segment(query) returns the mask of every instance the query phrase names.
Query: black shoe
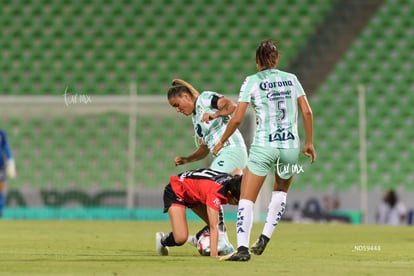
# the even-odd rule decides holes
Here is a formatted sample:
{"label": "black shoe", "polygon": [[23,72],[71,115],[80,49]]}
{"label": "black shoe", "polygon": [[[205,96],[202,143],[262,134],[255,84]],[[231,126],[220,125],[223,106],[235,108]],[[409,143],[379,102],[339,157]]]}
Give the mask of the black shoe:
{"label": "black shoe", "polygon": [[249,261],[251,256],[247,248],[243,247],[237,249],[237,251],[231,255],[222,257],[221,259],[223,260],[230,261]]}
{"label": "black shoe", "polygon": [[267,237],[263,235],[261,235],[255,243],[251,246],[250,250],[253,254],[257,255],[261,255],[265,249],[270,239]]}
{"label": "black shoe", "polygon": [[197,240],[201,237],[201,235],[208,233],[209,233],[209,226],[207,225],[205,226],[201,229],[201,230],[197,232],[195,236]]}

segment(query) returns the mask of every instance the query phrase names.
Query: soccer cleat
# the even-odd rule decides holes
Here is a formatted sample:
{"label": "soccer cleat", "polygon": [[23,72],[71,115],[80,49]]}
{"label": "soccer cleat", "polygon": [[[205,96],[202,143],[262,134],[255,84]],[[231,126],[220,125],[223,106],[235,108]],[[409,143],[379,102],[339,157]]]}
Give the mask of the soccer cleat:
{"label": "soccer cleat", "polygon": [[158,255],[163,256],[168,256],[169,250],[167,246],[163,246],[161,242],[162,238],[166,235],[162,232],[158,232],[155,234],[156,244],[156,250],[158,254]]}
{"label": "soccer cleat", "polygon": [[190,235],[187,240],[187,242],[188,244],[193,246],[196,247],[197,247],[197,237],[194,235]]}
{"label": "soccer cleat", "polygon": [[230,242],[228,238],[227,232],[219,230],[218,248],[218,252],[219,256],[223,256],[231,254],[235,252],[235,250],[233,246]]}
{"label": "soccer cleat", "polygon": [[269,240],[270,239],[263,235],[261,235],[251,247],[250,250],[253,254],[257,255],[261,255],[265,249]]}
{"label": "soccer cleat", "polygon": [[243,247],[244,248],[239,248],[237,251],[230,255],[224,256],[221,258],[220,259],[220,260],[231,261],[238,261],[240,262],[249,261],[251,256],[247,248]]}
{"label": "soccer cleat", "polygon": [[195,236],[197,240],[198,239],[202,236],[202,235],[207,233],[208,235],[209,231],[209,226],[207,225],[205,226],[201,229],[201,230],[197,232]]}

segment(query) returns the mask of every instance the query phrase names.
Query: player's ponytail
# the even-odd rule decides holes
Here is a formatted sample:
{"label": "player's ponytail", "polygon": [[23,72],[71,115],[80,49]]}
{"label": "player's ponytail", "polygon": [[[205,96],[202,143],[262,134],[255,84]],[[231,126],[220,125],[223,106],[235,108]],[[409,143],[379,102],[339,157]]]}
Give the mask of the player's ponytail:
{"label": "player's ponytail", "polygon": [[262,66],[263,67],[268,69],[276,67],[277,65],[279,54],[278,48],[276,46],[275,42],[269,39],[267,39],[262,41],[256,50],[256,62]]}
{"label": "player's ponytail", "polygon": [[200,93],[190,84],[187,82],[181,79],[175,79],[172,81],[172,85],[174,86],[178,86],[180,85],[186,87],[193,97],[196,98],[198,97]]}

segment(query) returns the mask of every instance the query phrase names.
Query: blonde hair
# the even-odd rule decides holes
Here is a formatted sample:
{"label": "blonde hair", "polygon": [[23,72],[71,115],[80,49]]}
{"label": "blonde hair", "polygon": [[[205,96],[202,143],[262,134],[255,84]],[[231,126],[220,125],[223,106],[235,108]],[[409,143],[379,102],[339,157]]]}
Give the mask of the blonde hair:
{"label": "blonde hair", "polygon": [[196,98],[198,97],[200,93],[190,84],[187,82],[181,79],[173,79],[172,84],[174,86],[181,86],[179,85],[186,87],[193,97]]}

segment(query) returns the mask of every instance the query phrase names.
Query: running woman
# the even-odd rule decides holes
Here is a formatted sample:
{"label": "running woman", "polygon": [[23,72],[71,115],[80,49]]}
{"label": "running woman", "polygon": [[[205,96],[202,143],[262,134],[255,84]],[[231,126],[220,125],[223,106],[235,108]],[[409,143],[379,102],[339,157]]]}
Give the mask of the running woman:
{"label": "running woman", "polygon": [[223,135],[213,150],[213,154],[219,154],[227,140],[243,120],[247,108],[250,103],[255,110],[257,123],[255,136],[250,149],[248,163],[243,176],[241,187],[241,195],[238,207],[238,214],[236,227],[238,248],[234,254],[223,259],[231,261],[248,261],[250,257],[249,246],[250,236],[253,220],[253,207],[267,174],[274,169],[275,173],[275,180],[272,194],[268,209],[266,220],[262,233],[256,242],[251,246],[250,251],[257,255],[262,254],[283,214],[286,206],[286,199],[289,187],[293,179],[294,172],[289,170],[280,170],[276,166],[292,167],[298,164],[300,142],[297,126],[298,106],[302,113],[305,132],[305,142],[302,150],[305,155],[311,158],[312,164],[316,159],[316,153],[313,143],[313,115],[304,91],[296,76],[292,74],[276,69],[279,59],[278,49],[272,40],[263,40],[256,50],[256,63],[258,72],[247,77],[241,87],[237,107],[235,113],[229,122]]}
{"label": "running woman", "polygon": [[11,178],[16,178],[16,172],[15,163],[10,145],[7,138],[6,132],[0,129],[0,217],[2,217],[4,209],[6,204],[6,197],[5,193],[7,176]]}
{"label": "running woman", "polygon": [[170,247],[183,245],[188,240],[188,226],[186,218],[186,208],[196,208],[195,213],[206,222],[210,230],[210,257],[217,257],[219,254],[219,231],[218,227],[220,207],[224,204],[228,204],[237,205],[240,196],[241,170],[235,170],[233,175],[205,168],[205,169],[190,170],[170,177],[170,183],[164,188],[164,212],[168,212],[172,228],[172,231],[166,235],[162,232],[156,232],[156,250],[159,255],[168,255]]}
{"label": "running woman", "polygon": [[[172,86],[168,91],[168,99],[169,103],[176,111],[181,113],[186,116],[192,116],[192,120],[194,127],[197,149],[187,156],[176,156],[174,162],[176,166],[200,160],[206,158],[215,145],[219,142],[219,138],[223,135],[225,129],[236,107],[235,103],[217,92],[205,91],[200,94],[190,83],[180,79],[173,79]],[[247,163],[247,151],[244,140],[239,130],[235,130],[229,137],[219,154],[215,155],[210,167],[210,169],[231,174],[235,170],[239,168],[244,169]],[[223,217],[223,211],[221,208],[220,215],[220,230],[224,232],[227,239],[226,229]],[[195,246],[195,241],[206,230],[206,226],[188,241]]]}

